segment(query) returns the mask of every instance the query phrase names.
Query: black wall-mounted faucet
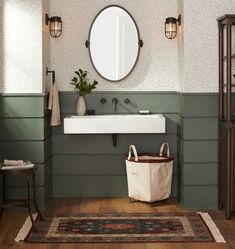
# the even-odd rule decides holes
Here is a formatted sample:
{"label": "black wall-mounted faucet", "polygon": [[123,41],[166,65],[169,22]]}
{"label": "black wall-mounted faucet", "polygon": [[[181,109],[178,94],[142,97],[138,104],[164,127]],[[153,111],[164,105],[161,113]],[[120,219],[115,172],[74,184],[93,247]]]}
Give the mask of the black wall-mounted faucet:
{"label": "black wall-mounted faucet", "polygon": [[114,110],[116,113],[117,108],[117,105],[119,101],[118,98],[114,97],[113,99],[112,97],[112,102],[114,105]]}

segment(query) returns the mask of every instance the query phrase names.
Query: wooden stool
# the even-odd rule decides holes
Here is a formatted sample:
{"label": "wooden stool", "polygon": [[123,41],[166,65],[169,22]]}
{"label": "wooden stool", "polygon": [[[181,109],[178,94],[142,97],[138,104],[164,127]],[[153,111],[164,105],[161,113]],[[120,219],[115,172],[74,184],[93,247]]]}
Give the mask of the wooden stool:
{"label": "wooden stool", "polygon": [[[36,167],[33,163],[31,165],[0,167],[0,174],[2,174],[3,181],[2,184],[2,197],[3,201],[0,205],[1,210],[0,211],[0,220],[1,218],[5,207],[27,207],[28,209],[29,214],[33,227],[34,230],[37,230],[34,219],[33,220],[32,209],[32,203],[30,202],[33,202],[40,219],[44,219],[43,218],[37,204],[36,195],[36,188],[35,171]],[[6,199],[6,176],[9,175],[24,175],[26,176],[27,184],[27,199]],[[32,197],[31,194],[30,187],[30,183],[32,183]]]}

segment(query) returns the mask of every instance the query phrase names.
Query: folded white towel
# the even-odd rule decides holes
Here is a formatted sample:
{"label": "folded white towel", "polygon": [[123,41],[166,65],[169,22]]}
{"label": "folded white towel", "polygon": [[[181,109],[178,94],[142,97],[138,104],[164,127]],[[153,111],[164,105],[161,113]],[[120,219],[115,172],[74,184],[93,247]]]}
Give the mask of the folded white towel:
{"label": "folded white towel", "polygon": [[4,161],[4,165],[7,166],[15,166],[24,164],[24,161],[22,160],[9,160],[5,159]]}
{"label": "folded white towel", "polygon": [[59,91],[56,83],[52,84],[51,84],[49,96],[48,107],[49,110],[52,110],[51,117],[51,123],[50,121],[51,126],[56,126],[60,125],[61,121],[60,120],[60,113],[59,96]]}

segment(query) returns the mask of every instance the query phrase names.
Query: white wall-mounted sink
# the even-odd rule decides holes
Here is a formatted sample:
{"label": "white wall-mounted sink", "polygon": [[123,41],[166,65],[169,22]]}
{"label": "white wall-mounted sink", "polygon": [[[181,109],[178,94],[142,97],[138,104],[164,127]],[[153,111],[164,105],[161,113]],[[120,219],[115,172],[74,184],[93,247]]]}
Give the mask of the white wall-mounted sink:
{"label": "white wall-mounted sink", "polygon": [[67,134],[116,134],[145,133],[165,133],[165,127],[166,122],[165,117],[161,114],[142,115],[136,114],[116,114],[112,115],[102,115],[80,116],[69,116],[64,119],[64,133]]}

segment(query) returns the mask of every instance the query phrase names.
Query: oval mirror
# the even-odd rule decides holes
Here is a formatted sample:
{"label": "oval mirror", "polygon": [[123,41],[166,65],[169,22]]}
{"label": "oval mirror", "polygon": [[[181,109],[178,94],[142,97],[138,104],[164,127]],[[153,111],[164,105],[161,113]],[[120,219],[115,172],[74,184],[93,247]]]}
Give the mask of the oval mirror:
{"label": "oval mirror", "polygon": [[107,80],[112,81],[119,81],[128,76],[133,69],[138,59],[140,47],[142,45],[142,41],[140,40],[138,28],[132,16],[123,8],[119,6],[113,5],[103,8],[97,15],[92,23],[89,34],[89,41],[86,41],[86,46],[89,47],[89,53],[93,65],[98,74]]}

